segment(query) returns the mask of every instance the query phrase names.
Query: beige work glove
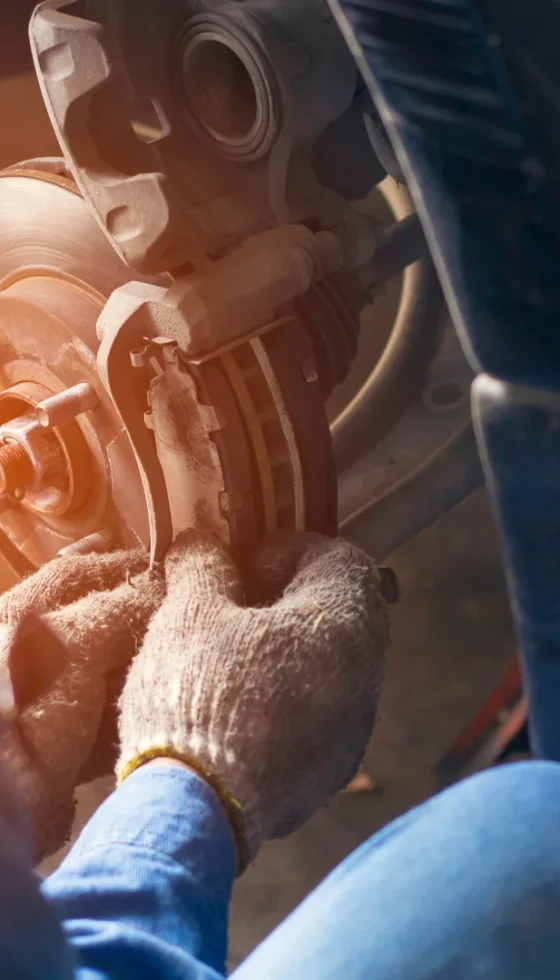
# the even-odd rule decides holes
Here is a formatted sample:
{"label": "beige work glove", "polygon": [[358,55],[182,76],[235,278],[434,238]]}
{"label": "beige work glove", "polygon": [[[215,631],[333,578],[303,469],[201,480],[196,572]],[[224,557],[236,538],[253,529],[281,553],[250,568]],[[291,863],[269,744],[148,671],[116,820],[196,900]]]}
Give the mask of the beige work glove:
{"label": "beige work glove", "polygon": [[[92,752],[105,706],[107,674],[132,659],[149,621],[164,596],[164,577],[149,575],[145,553],[122,551],[104,555],[76,556],[56,559],[0,597],[0,675],[2,679],[0,701],[3,717],[0,723],[0,758],[6,763],[30,813],[36,860],[57,850],[69,836],[74,812],[74,791],[81,770]],[[20,707],[16,713],[9,701],[12,693]]]}
{"label": "beige work glove", "polygon": [[116,774],[122,779],[151,758],[172,756],[194,766],[217,791],[229,815],[238,845],[240,871],[253,858],[264,840],[288,835],[349,782],[360,765],[373,729],[389,637],[389,625],[382,580],[374,562],[354,545],[313,535],[280,534],[261,549],[252,567],[250,599],[270,604],[246,606],[240,575],[223,548],[207,535],[188,531],[173,547],[166,560],[167,596],[150,626],[141,649],[132,666],[121,697],[119,731],[122,746]]}

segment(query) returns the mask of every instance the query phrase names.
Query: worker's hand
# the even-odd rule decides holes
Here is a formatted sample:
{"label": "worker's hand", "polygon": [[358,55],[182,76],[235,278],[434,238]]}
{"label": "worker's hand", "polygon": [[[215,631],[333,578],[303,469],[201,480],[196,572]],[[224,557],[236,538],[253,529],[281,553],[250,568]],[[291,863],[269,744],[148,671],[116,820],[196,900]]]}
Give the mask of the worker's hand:
{"label": "worker's hand", "polygon": [[[106,699],[106,674],[132,658],[150,619],[164,595],[163,577],[149,576],[145,553],[120,551],[110,554],[61,558],[51,562],[0,598],[0,666],[3,675],[4,711],[0,736],[0,755],[7,764],[30,812],[37,859],[58,849],[69,835],[74,811],[74,789],[82,766],[86,763],[94,745]],[[13,691],[19,710],[7,718],[6,690]]]}
{"label": "worker's hand", "polygon": [[120,702],[121,753],[116,773],[122,778],[150,759],[171,756],[190,764],[215,786],[229,813],[240,848],[240,866],[253,857],[264,839],[285,836],[309,818],[316,809],[351,780],[363,757],[373,729],[389,637],[388,618],[381,577],[372,559],[351,544],[314,535],[280,534],[261,549],[253,565],[249,598],[262,604],[247,606],[239,574],[222,547],[207,535],[188,531],[173,547],[166,561],[167,597],[151,623],[140,652],[133,663]]}

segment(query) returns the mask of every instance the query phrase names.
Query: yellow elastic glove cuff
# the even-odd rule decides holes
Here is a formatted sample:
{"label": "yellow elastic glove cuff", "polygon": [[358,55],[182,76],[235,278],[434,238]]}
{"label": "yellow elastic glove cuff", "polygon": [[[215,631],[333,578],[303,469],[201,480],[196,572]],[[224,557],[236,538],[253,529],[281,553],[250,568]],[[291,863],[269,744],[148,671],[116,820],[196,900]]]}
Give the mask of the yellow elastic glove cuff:
{"label": "yellow elastic glove cuff", "polygon": [[126,765],[117,778],[117,785],[119,785],[136,770],[151,761],[164,758],[174,759],[183,763],[200,776],[215,793],[226,814],[235,841],[237,854],[237,872],[238,876],[243,873],[249,862],[249,851],[247,842],[243,812],[241,805],[232,795],[218,777],[209,769],[195,758],[171,746],[155,746],[134,756]]}

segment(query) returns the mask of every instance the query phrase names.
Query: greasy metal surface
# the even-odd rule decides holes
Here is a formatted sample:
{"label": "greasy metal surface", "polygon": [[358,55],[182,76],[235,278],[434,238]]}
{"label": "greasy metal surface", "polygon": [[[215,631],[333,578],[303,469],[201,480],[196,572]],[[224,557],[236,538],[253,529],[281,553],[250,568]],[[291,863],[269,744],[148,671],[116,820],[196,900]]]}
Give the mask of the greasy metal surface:
{"label": "greasy metal surface", "polygon": [[[83,505],[73,508],[73,502],[44,505],[41,492],[34,500],[24,497],[21,505],[0,515],[0,525],[32,562],[41,564],[71,540],[95,529],[101,522],[117,525],[125,541],[139,540],[144,528],[143,502],[135,496],[136,476],[131,462],[126,434],[116,420],[97,376],[93,353],[83,346],[74,329],[67,325],[79,309],[78,323],[94,323],[99,307],[88,304],[89,309],[81,308],[67,292],[66,284],[54,280],[46,281],[30,277],[0,293],[0,317],[3,334],[9,336],[14,346],[3,350],[0,359],[0,382],[8,387],[31,380],[52,392],[85,377],[100,390],[100,408],[76,422],[89,449],[91,478]],[[75,468],[86,478],[88,470],[83,462]],[[63,304],[66,299],[71,310],[68,316]],[[122,502],[115,510],[114,501]],[[42,514],[31,514],[31,509]]]}

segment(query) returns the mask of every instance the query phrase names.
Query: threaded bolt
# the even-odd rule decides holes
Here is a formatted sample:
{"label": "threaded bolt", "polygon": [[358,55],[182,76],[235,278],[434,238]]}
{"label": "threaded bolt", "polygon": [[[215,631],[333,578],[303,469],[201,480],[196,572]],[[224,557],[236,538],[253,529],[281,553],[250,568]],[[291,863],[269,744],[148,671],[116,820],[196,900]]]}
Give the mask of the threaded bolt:
{"label": "threaded bolt", "polygon": [[33,477],[33,467],[30,459],[23,446],[15,442],[8,442],[0,446],[0,495],[13,494],[28,485]]}
{"label": "threaded bolt", "polygon": [[96,407],[99,401],[99,397],[93,386],[86,382],[82,382],[48,398],[38,404],[36,408],[36,417],[41,426],[45,428],[54,428],[66,424],[81,414]]}
{"label": "threaded bolt", "polygon": [[82,538],[59,551],[57,557],[80,556],[96,553],[105,553],[115,549],[117,543],[115,533],[108,529],[103,529],[98,532],[96,532]]}

